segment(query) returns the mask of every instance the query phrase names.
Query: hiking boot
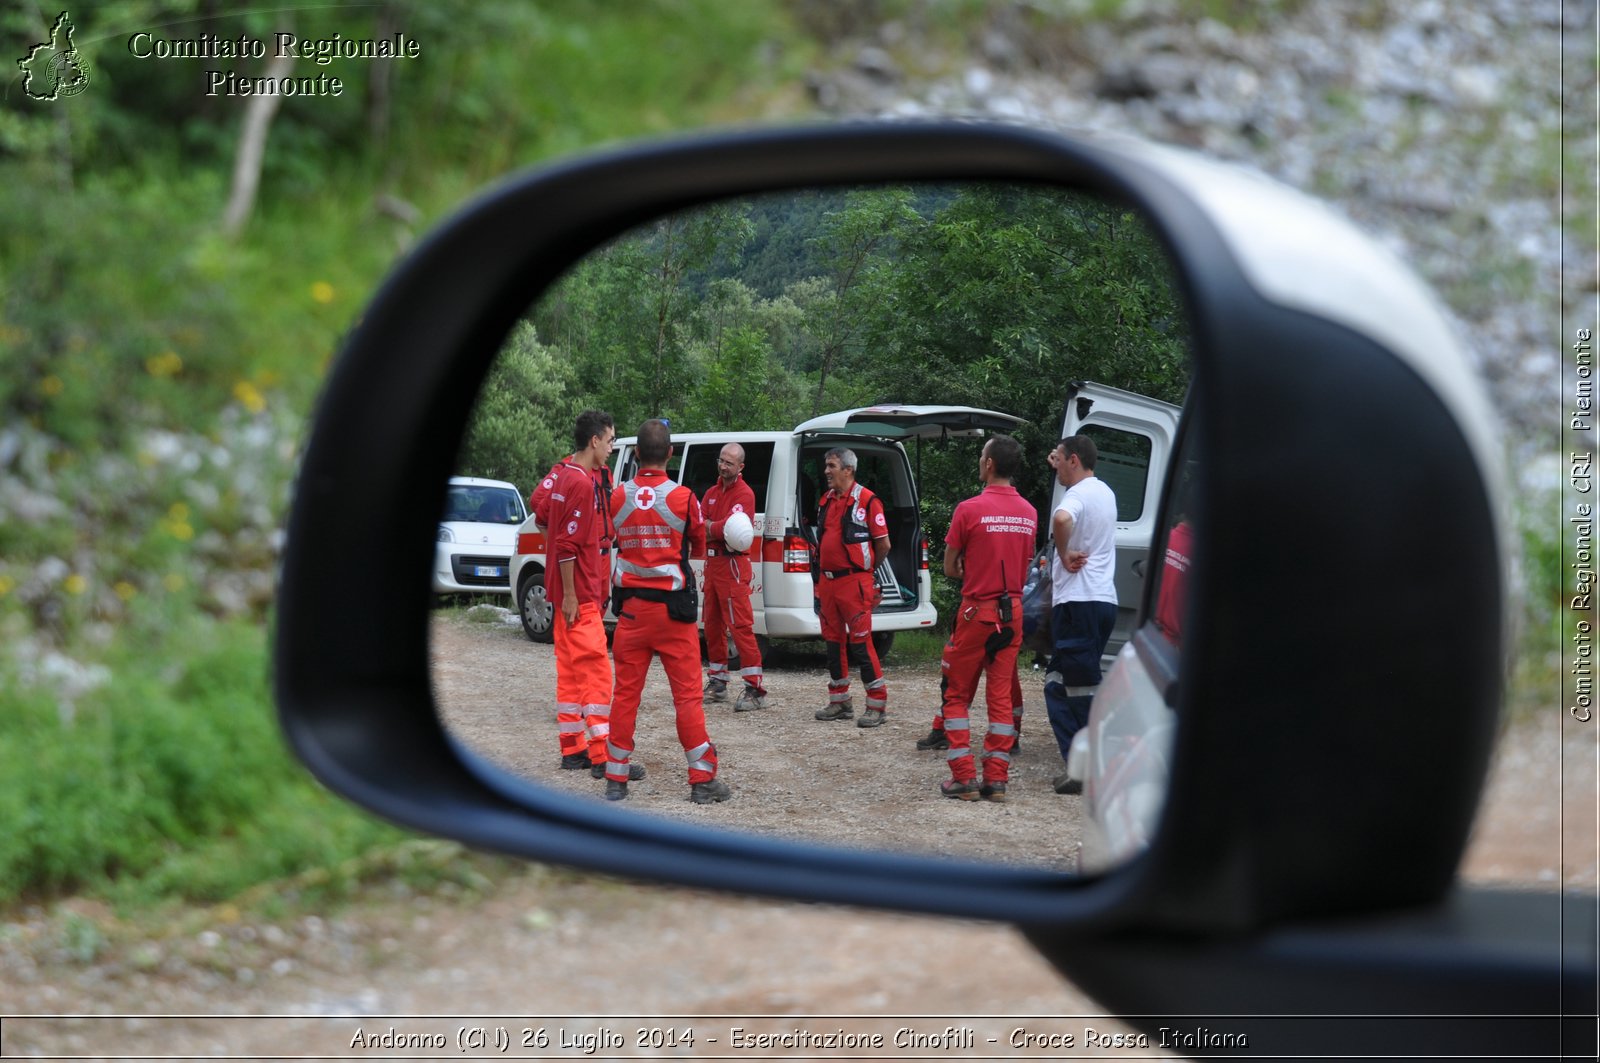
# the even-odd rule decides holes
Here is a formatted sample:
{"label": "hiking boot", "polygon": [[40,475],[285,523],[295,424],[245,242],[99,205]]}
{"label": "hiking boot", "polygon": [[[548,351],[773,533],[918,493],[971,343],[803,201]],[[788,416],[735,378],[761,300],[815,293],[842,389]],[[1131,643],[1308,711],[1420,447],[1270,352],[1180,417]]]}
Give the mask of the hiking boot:
{"label": "hiking boot", "polygon": [[747,686],[734,705],[734,712],[742,712],[759,710],[767,708],[769,703],[766,691],[759,691]]}
{"label": "hiking boot", "polygon": [[586,752],[563,755],[560,766],[561,770],[582,770],[590,767],[591,762]]}
{"label": "hiking boot", "polygon": [[917,740],[915,744],[918,750],[949,750],[949,741],[944,729],[930,729],[929,734],[924,738]]}
{"label": "hiking boot", "polygon": [[1052,783],[1054,789],[1057,794],[1073,795],[1082,793],[1082,782],[1064,773],[1053,778]]}
{"label": "hiking boot", "polygon": [[856,722],[859,728],[873,728],[881,726],[885,722],[886,714],[884,710],[870,708],[864,711],[862,718]]}
{"label": "hiking boot", "polygon": [[627,782],[607,779],[606,784],[605,799],[609,801],[619,801],[627,799],[629,795]]}
{"label": "hiking boot", "polygon": [[980,796],[986,800],[998,803],[1006,803],[1007,783],[1003,782],[986,782],[980,788]]}
{"label": "hiking boot", "polygon": [[[642,781],[646,776],[646,770],[642,764],[630,764],[628,775],[629,781]],[[597,779],[606,778],[607,762],[599,762],[591,765],[591,776]]]}
{"label": "hiking boot", "polygon": [[727,685],[726,681],[713,679],[708,681],[704,690],[704,700],[714,702],[723,702],[726,698]]}
{"label": "hiking boot", "polygon": [[967,801],[973,801],[978,800],[980,793],[980,784],[975,780],[961,782],[952,778],[943,782],[939,787],[942,794],[947,797]]}
{"label": "hiking boot", "polygon": [[1019,755],[1021,750],[1020,733],[1013,737],[1013,742],[1009,752],[1013,755]]}
{"label": "hiking boot", "polygon": [[715,778],[706,782],[691,784],[690,801],[695,804],[705,804],[722,802],[730,799],[733,795],[731,788],[724,782]]}
{"label": "hiking boot", "polygon": [[849,699],[841,702],[830,703],[815,713],[815,720],[846,720],[854,718],[853,704]]}

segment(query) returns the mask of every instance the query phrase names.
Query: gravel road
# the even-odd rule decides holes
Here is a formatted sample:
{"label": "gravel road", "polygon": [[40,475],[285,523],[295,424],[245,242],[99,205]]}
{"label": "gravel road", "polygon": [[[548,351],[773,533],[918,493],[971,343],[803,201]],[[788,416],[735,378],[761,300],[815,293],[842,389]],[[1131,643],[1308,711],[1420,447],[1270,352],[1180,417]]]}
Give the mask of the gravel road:
{"label": "gravel road", "polygon": [[[785,837],[1065,869],[1073,866],[1082,827],[1081,798],[1056,795],[1049,783],[1064,767],[1044,717],[1041,674],[1024,667],[1025,740],[1013,763],[1007,804],[945,799],[936,788],[949,774],[943,752],[915,750],[915,741],[927,734],[940,697],[938,661],[887,660],[890,708],[887,722],[877,729],[861,729],[852,721],[818,722],[813,714],[826,700],[827,671],[819,643],[780,644],[764,665],[771,706],[763,711],[735,713],[731,702],[707,705],[707,726],[720,758],[720,776],[734,788],[734,799],[713,807],[690,805],[683,753],[676,740],[670,690],[659,662],[652,665],[641,708],[634,762],[646,765],[648,779],[630,785],[629,807],[642,812]],[[582,772],[559,770],[554,709],[554,657],[551,647],[529,643],[515,624],[473,623],[439,614],[432,633],[435,687],[447,725],[471,748],[514,773],[562,791],[600,799],[605,785]],[[851,687],[860,712],[860,678]]]}
{"label": "gravel road", "polygon": [[[4,1055],[71,1055],[85,1058],[376,1054],[349,1046],[356,1030],[383,1032],[395,1016],[546,1016],[593,1029],[589,1015],[732,1016],[861,1016],[838,1024],[857,1027],[881,1016],[1078,1016],[1066,1028],[1122,1031],[1005,926],[722,896],[630,884],[535,866],[493,871],[476,889],[447,888],[419,896],[398,882],[338,911],[273,920],[225,905],[165,922],[129,923],[83,900],[25,912],[0,928],[0,1014],[67,1017],[6,1020]],[[642,812],[821,838],[837,844],[939,848],[987,859],[1014,859],[1018,849],[1076,829],[1076,802],[1042,789],[1056,758],[1040,741],[1019,756],[1019,797],[1007,807],[946,801],[931,791],[941,772],[936,756],[911,749],[938,684],[932,665],[890,661],[891,706],[902,715],[877,733],[823,727],[811,718],[821,673],[814,661],[797,654],[774,661],[773,684],[783,701],[761,714],[713,713],[713,733],[724,747],[737,798],[722,806],[689,806],[663,709],[648,717],[640,741],[653,776],[633,799]],[[1539,889],[1596,888],[1594,732],[1561,726],[1554,714],[1523,714],[1503,737],[1463,874],[1469,880]],[[485,753],[548,784],[592,796],[601,784],[554,770],[552,723],[527,684],[549,666],[549,648],[528,644],[515,629],[473,624],[443,612],[436,617],[434,651],[452,725]],[[815,769],[767,767],[783,732],[818,750]],[[394,1019],[397,1028],[434,1032],[459,1023]],[[996,1031],[1046,1020],[986,1019]],[[821,816],[809,799],[820,786],[832,787]],[[1030,705],[1038,704],[1037,679],[1024,682]],[[442,858],[467,863],[440,842]]]}

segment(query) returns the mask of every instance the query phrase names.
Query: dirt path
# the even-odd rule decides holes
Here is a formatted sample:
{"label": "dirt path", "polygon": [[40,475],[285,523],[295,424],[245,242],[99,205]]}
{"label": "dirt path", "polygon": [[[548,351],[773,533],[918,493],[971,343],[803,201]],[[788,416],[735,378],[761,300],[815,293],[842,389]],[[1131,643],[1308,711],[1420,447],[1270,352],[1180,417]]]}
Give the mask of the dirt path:
{"label": "dirt path", "polygon": [[[829,1028],[883,1029],[884,1017],[1009,1016],[1093,1016],[1100,1010],[1033,953],[1016,932],[1001,926],[720,896],[624,883],[537,866],[496,872],[478,889],[413,895],[402,885],[337,913],[269,922],[224,906],[157,929],[123,925],[105,910],[74,902],[0,926],[0,1014],[81,1017],[5,1021],[0,1055],[135,1056],[383,1055],[350,1046],[355,1031],[454,1032],[463,1026],[448,1015],[497,1016],[515,1033],[538,1016],[577,1032],[603,1026],[589,1015],[699,1016],[701,1035],[734,1025],[780,1030],[802,1025],[801,1016],[841,1016]],[[943,771],[937,755],[913,750],[938,685],[935,666],[894,661],[890,704],[902,715],[877,733],[813,721],[822,671],[804,655],[775,659],[771,681],[781,703],[761,714],[713,710],[712,727],[739,797],[723,806],[687,804],[663,690],[652,689],[640,746],[653,776],[632,799],[640,811],[785,834],[801,832],[836,843],[933,848],[948,834],[963,854],[1007,860],[1026,850],[1047,861],[1062,859],[1061,835],[1076,829],[1075,799],[1058,798],[1044,786],[1058,759],[1037,736],[1018,759],[1019,797],[1006,807],[944,800],[931,790]],[[1559,733],[1550,717],[1519,722],[1500,744],[1484,811],[1463,870],[1469,880],[1554,889],[1557,883],[1595,890],[1594,733],[1578,727]],[[516,629],[473,625],[440,613],[435,650],[453,726],[489,756],[554,786],[594,797],[601,784],[579,773],[554,771],[553,727],[545,706],[531,707],[525,693],[548,669],[549,648],[528,644]],[[995,1036],[1017,1028],[1118,1031],[1126,1028],[1102,1019],[991,1018],[968,1023]],[[791,741],[810,757],[766,765]],[[1024,679],[1030,707],[1038,706],[1038,681]],[[834,790],[818,808],[817,774]],[[416,1055],[463,1056],[456,1047]]]}

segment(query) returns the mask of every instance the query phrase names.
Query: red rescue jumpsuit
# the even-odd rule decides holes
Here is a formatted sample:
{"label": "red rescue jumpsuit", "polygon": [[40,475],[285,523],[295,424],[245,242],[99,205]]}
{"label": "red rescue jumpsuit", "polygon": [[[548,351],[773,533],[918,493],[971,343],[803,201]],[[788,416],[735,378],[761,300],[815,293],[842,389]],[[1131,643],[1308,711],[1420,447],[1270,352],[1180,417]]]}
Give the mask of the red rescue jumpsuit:
{"label": "red rescue jumpsuit", "polygon": [[[1014,690],[1019,687],[1015,666],[1021,643],[1021,590],[1034,550],[1038,512],[1011,486],[989,486],[980,494],[957,505],[946,541],[948,550],[960,550],[964,561],[963,597],[942,660],[944,695],[942,715],[949,746],[947,757],[952,776],[958,782],[971,782],[977,775],[970,745],[969,707],[975,695],[980,674],[984,677],[988,724],[984,745],[984,783],[1007,783],[1015,729],[1012,710]],[[1010,598],[1010,623],[1002,620],[1001,598]]]}
{"label": "red rescue jumpsuit", "polygon": [[[606,548],[612,536],[609,509],[601,496],[597,478],[579,464],[563,463],[556,471],[545,504],[548,523],[547,540],[546,594],[554,609],[553,631],[557,665],[556,699],[560,750],[564,757],[587,751],[590,763],[603,763],[609,727],[612,676],[602,616],[607,590]],[[562,561],[570,558],[574,568],[574,586],[580,603],[577,622],[568,625],[562,609],[565,593],[560,571]]]}
{"label": "red rescue jumpsuit", "polygon": [[610,781],[627,782],[641,696],[652,657],[660,656],[672,690],[678,738],[687,759],[689,784],[708,782],[717,776],[717,755],[706,731],[698,662],[698,629],[692,614],[687,621],[671,619],[666,602],[650,598],[684,590],[693,578],[687,558],[705,551],[705,529],[698,500],[689,489],[670,480],[662,469],[641,469],[634,479],[614,489],[610,506],[619,543],[613,585],[622,601],[612,647],[615,677],[606,778]]}
{"label": "red rescue jumpsuit", "polygon": [[887,685],[871,638],[873,610],[881,596],[874,578],[872,539],[887,538],[887,524],[882,504],[874,493],[856,482],[847,498],[828,491],[819,505],[819,594],[821,630],[827,649],[830,673],[829,706],[849,702],[849,667],[852,662],[859,668],[865,690],[865,708],[887,712]]}
{"label": "red rescue jumpsuit", "polygon": [[[702,502],[707,534],[703,612],[708,661],[707,679],[724,683],[729,679],[727,642],[730,631],[740,662],[740,676],[751,693],[765,694],[761,656],[753,629],[752,594],[753,568],[749,552],[731,552],[722,540],[722,524],[735,513],[742,513],[754,522],[755,510],[754,490],[740,476],[725,490],[720,480],[708,489]],[[750,551],[759,551],[759,537],[753,541]]]}

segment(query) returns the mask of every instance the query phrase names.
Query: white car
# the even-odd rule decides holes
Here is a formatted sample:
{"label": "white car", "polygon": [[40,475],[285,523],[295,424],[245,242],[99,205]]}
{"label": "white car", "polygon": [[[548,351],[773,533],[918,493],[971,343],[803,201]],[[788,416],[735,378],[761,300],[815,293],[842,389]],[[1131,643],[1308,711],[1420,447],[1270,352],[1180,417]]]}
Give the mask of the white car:
{"label": "white car", "polygon": [[510,593],[510,560],[516,549],[518,527],[527,519],[526,504],[519,489],[509,482],[468,477],[452,477],[449,482],[445,505],[438,532],[432,582],[434,594]]}

